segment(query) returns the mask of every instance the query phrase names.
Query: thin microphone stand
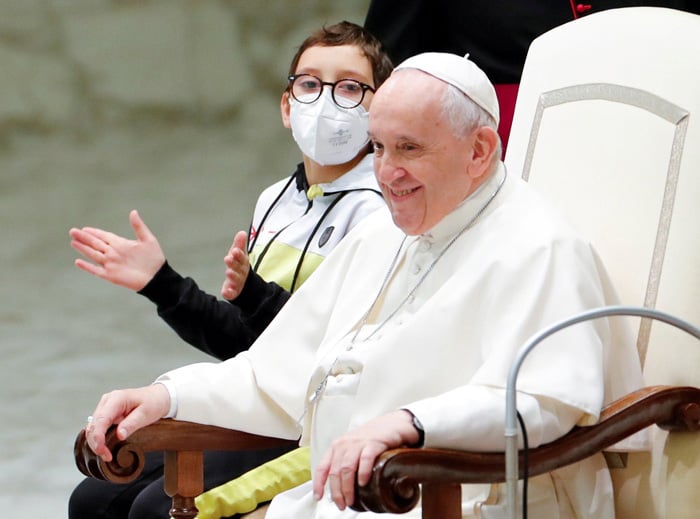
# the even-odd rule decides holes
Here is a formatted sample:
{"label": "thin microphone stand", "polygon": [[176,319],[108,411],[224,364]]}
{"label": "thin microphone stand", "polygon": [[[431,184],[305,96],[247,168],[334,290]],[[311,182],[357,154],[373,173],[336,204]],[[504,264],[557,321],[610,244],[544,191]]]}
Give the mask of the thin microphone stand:
{"label": "thin microphone stand", "polygon": [[517,418],[516,395],[516,381],[520,368],[526,357],[541,341],[558,331],[578,323],[603,317],[618,316],[635,316],[657,320],[667,323],[688,333],[700,340],[700,328],[669,314],[650,308],[626,306],[609,306],[586,311],[554,324],[531,337],[521,348],[510,370],[507,382],[506,399],[505,437],[506,445],[506,480],[507,518],[512,519],[517,519],[518,446],[516,422]]}

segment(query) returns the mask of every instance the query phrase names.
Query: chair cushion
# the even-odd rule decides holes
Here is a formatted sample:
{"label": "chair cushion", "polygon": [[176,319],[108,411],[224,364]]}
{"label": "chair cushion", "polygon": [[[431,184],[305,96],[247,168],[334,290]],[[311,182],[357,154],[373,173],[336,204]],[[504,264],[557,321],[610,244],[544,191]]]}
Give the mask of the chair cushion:
{"label": "chair cushion", "polygon": [[281,456],[247,472],[239,477],[212,489],[202,494],[195,499],[195,504],[199,510],[198,519],[218,519],[236,514],[249,512],[256,509],[258,505],[269,501],[279,493],[297,486],[311,479],[309,447],[301,447]]}

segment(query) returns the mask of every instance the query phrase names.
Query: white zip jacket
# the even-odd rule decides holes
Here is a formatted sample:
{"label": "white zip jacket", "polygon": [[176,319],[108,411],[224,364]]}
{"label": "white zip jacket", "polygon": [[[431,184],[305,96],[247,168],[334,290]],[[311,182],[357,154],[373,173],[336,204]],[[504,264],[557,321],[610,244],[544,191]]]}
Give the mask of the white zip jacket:
{"label": "white zip jacket", "polygon": [[372,212],[385,205],[373,172],[372,155],[367,155],[358,165],[331,183],[317,184],[308,187],[302,163],[291,178],[279,181],[263,191],[257,202],[249,234],[251,264],[257,273],[265,279],[272,279],[287,290],[294,291],[305,281],[327,255],[354,226]]}

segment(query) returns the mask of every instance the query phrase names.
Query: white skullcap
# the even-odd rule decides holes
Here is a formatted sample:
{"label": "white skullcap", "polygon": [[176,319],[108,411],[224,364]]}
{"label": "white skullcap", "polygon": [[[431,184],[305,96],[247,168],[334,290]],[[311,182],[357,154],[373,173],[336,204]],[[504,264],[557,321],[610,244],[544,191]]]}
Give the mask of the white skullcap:
{"label": "white skullcap", "polygon": [[468,54],[463,57],[451,53],[431,52],[426,52],[408,58],[398,65],[394,70],[411,68],[420,70],[458,88],[462,92],[494,118],[497,126],[499,122],[499,105],[494,87],[486,75],[475,63],[468,59]]}

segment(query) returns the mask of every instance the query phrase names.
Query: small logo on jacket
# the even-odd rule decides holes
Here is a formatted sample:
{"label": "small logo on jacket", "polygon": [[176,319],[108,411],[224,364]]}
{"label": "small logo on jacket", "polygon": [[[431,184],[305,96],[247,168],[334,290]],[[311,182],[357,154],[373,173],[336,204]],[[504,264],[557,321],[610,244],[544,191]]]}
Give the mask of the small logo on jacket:
{"label": "small logo on jacket", "polygon": [[320,237],[318,243],[319,248],[321,248],[327,243],[331,236],[334,230],[334,226],[330,226],[326,228],[325,228]]}

